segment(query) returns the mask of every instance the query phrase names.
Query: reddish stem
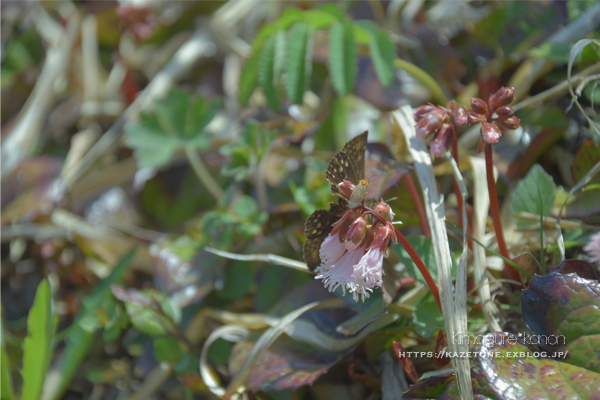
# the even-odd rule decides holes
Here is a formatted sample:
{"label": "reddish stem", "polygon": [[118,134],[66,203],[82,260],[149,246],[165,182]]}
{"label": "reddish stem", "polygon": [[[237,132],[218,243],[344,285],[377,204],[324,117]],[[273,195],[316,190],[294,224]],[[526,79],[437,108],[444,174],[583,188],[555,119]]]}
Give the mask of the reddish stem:
{"label": "reddish stem", "polygon": [[426,238],[430,238],[430,233],[424,209],[419,196],[415,185],[410,173],[406,173],[404,176],[408,189],[415,204],[416,210],[419,217],[423,233]]}
{"label": "reddish stem", "polygon": [[[493,170],[493,160],[492,145],[488,143],[485,146],[485,152],[486,168],[488,188],[490,200],[490,210],[492,217],[500,254],[507,259],[511,259],[507,247],[503,233],[496,187]],[[511,265],[505,264],[506,269],[510,278],[518,282],[522,282],[517,270],[512,267]]]}
{"label": "reddish stem", "polygon": [[414,262],[424,278],[429,288],[432,293],[441,313],[443,316],[442,308],[440,300],[438,287],[429,272],[427,268],[419,256],[411,245],[401,232],[395,226],[394,228],[398,239],[401,244],[408,253],[412,260]]}
{"label": "reddish stem", "polygon": [[[438,287],[429,272],[427,268],[413,247],[399,230],[398,228],[392,225],[394,227],[397,238],[401,244],[408,253],[413,262],[414,262],[424,278],[431,291],[442,314],[442,309],[440,300]],[[390,221],[369,207],[363,206],[361,207],[365,212],[365,214],[370,214],[380,222],[384,224],[390,224]]]}
{"label": "reddish stem", "polygon": [[[457,200],[458,209],[459,217],[459,225],[463,230],[463,216],[464,218],[463,209],[463,199],[456,179],[454,179],[454,190]],[[452,155],[454,159],[459,170],[460,170],[460,166],[458,154],[458,148],[456,135],[452,141]],[[472,232],[470,224],[467,217],[467,230],[468,234],[472,236]],[[471,250],[473,249],[473,243],[471,238],[467,236],[468,245]]]}

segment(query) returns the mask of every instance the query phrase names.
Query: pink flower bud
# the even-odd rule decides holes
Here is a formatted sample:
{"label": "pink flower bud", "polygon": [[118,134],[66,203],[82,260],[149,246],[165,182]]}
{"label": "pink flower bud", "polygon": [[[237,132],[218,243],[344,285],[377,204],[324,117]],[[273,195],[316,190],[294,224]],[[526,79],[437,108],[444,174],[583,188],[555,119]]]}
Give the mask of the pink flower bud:
{"label": "pink flower bud", "polygon": [[382,216],[390,221],[393,221],[394,215],[393,211],[392,211],[390,206],[381,199],[379,203],[374,206],[373,209],[375,211]]}
{"label": "pink flower bud", "polygon": [[449,123],[445,123],[436,135],[434,139],[430,142],[430,154],[435,157],[441,156],[450,146],[452,142],[453,136],[453,132],[452,127]]}
{"label": "pink flower bud", "polygon": [[497,143],[500,138],[502,133],[499,127],[494,124],[485,122],[482,126],[480,130],[483,140],[488,143]]}
{"label": "pink flower bud", "polygon": [[390,238],[393,234],[394,230],[390,223],[379,227],[375,235],[373,242],[369,248],[376,248],[383,252],[387,249],[387,247]]}
{"label": "pink flower bud", "polygon": [[451,121],[457,126],[461,126],[465,125],[469,122],[468,115],[466,108],[456,106],[458,107],[452,108]]}
{"label": "pink flower bud", "polygon": [[351,223],[358,217],[359,213],[357,210],[353,209],[345,212],[341,218],[336,222],[332,225],[333,229],[330,234],[332,236],[339,234],[339,241],[343,242],[348,230]]}
{"label": "pink flower bud", "polygon": [[496,109],[495,112],[498,116],[500,118],[509,118],[513,116],[514,116],[514,112],[512,108],[512,107],[503,106]]}
{"label": "pink flower bud", "polygon": [[344,181],[338,184],[337,186],[340,192],[346,199],[350,199],[351,196],[353,192],[356,187],[356,185],[349,181],[345,180]]}
{"label": "pink flower bud", "polygon": [[495,121],[497,125],[501,128],[505,130],[512,130],[517,129],[520,125],[520,121],[518,117],[514,116],[513,116],[509,118],[499,118]]}
{"label": "pink flower bud", "polygon": [[472,110],[478,114],[482,115],[489,116],[489,109],[488,105],[484,100],[477,98],[472,98],[471,101],[471,106]]}
{"label": "pink flower bud", "polygon": [[514,88],[510,87],[511,88],[502,87],[495,93],[490,96],[489,101],[489,105],[493,111],[498,108],[509,105],[514,99]]}
{"label": "pink flower bud", "polygon": [[431,105],[421,105],[414,110],[414,118],[415,120],[419,120],[427,114],[435,110],[436,108],[435,106]]}
{"label": "pink flower bud", "polygon": [[427,114],[422,118],[419,121],[416,128],[416,136],[423,138],[428,137],[437,131],[442,123],[445,117],[445,113],[439,108],[435,108],[433,111]]}
{"label": "pink flower bud", "polygon": [[367,225],[366,221],[364,217],[358,217],[350,226],[348,230],[345,239],[346,250],[350,251],[358,249],[363,244],[366,237]]}
{"label": "pink flower bud", "polygon": [[472,111],[470,111],[466,114],[468,114],[468,120],[470,124],[484,123],[486,120],[485,116],[484,116]]}

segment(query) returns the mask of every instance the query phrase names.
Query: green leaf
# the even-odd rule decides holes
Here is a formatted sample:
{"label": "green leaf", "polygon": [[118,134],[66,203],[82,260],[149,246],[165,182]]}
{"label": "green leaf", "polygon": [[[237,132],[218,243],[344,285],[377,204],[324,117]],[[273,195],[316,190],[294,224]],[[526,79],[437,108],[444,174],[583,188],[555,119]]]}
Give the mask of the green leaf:
{"label": "green leaf", "polygon": [[185,132],[186,117],[188,106],[188,95],[182,90],[174,87],[163,100],[156,102],[155,107],[155,112],[163,132],[170,134],[174,134],[178,136],[183,136]]}
{"label": "green leaf", "polygon": [[262,52],[259,64],[259,82],[263,89],[268,101],[270,107],[275,110],[278,109],[278,101],[276,94],[274,83],[274,58],[276,35],[272,35],[267,41]]}
{"label": "green leaf", "polygon": [[[551,176],[546,173],[540,165],[536,164],[531,169],[525,178],[519,182],[511,204],[513,213],[526,212],[537,215],[549,216],[553,205],[556,191],[556,186]],[[517,226],[522,227],[527,227],[536,226],[535,222],[521,220],[517,218]],[[540,195],[543,200],[543,207],[540,206]]]}
{"label": "green leaf", "polygon": [[415,325],[415,329],[416,333],[426,338],[430,337],[439,329],[444,329],[444,321],[434,297],[429,293],[419,305],[417,309],[413,314],[413,322]]}
{"label": "green leaf", "polygon": [[600,374],[600,366],[597,361],[600,348],[600,294],[600,283],[595,279],[585,279],[574,273],[564,274],[553,272],[545,276],[535,276],[530,285],[523,293],[522,307],[523,319],[534,334],[546,340],[535,344],[549,351],[555,351],[568,350],[569,356],[565,362]]}
{"label": "green leaf", "polygon": [[328,28],[339,18],[330,12],[323,10],[316,9],[314,10],[309,10],[304,13],[304,21],[311,26],[312,30],[322,30]]}
{"label": "green leaf", "polygon": [[330,29],[329,56],[329,60],[330,74],[335,88],[339,95],[344,95],[352,91],[356,75],[356,59],[354,37],[354,32],[350,22],[335,22]]}
{"label": "green leaf", "polygon": [[61,367],[61,378],[60,383],[54,393],[47,397],[55,400],[61,398],[77,371],[81,363],[88,353],[92,345],[95,334],[85,330],[79,325],[83,320],[95,315],[97,311],[102,305],[107,297],[111,296],[110,291],[110,285],[121,281],[135,253],[136,248],[134,248],[121,259],[114,268],[109,276],[97,285],[94,289],[82,302],[82,306],[68,332],[66,343],[64,362]]}
{"label": "green leaf", "polygon": [[371,21],[361,21],[357,23],[371,34],[369,46],[370,45],[371,56],[373,61],[378,78],[381,83],[384,87],[389,85],[392,81],[395,73],[394,62],[396,55],[395,49],[386,32],[381,30]]}
{"label": "green leaf", "polygon": [[12,381],[10,375],[10,369],[7,356],[6,356],[3,344],[0,348],[1,354],[1,362],[0,369],[1,367],[0,375],[1,373],[0,390],[0,398],[3,400],[12,400],[14,396],[13,393]]}
{"label": "green leaf", "polygon": [[563,63],[567,63],[569,60],[569,56],[573,43],[564,42],[562,43],[543,43],[540,47],[531,49],[529,53],[535,57],[544,58],[551,61]]}
{"label": "green leaf", "polygon": [[125,126],[125,143],[133,149],[140,167],[161,167],[167,165],[177,151],[189,146],[204,152],[210,145],[210,135],[204,130],[219,110],[219,101],[206,101],[201,97],[193,98],[183,90],[175,88],[168,94],[166,98],[157,102],[153,113],[141,113],[139,122],[130,123]]}
{"label": "green leaf", "polygon": [[260,53],[254,53],[248,60],[244,65],[240,79],[239,88],[239,102],[241,106],[246,106],[258,83],[258,72]]}
{"label": "green leaf", "polygon": [[288,36],[288,50],[286,62],[286,91],[289,98],[294,104],[302,104],[303,96],[306,89],[308,71],[310,68],[310,63],[312,59],[312,42],[308,25],[304,23],[298,23],[290,29]]}
{"label": "green leaf", "polygon": [[286,57],[287,45],[286,39],[286,34],[284,30],[279,30],[275,36],[274,54],[273,67],[273,75],[274,85],[277,87],[281,81],[281,79],[284,69]]}
{"label": "green leaf", "polygon": [[186,125],[186,134],[191,137],[204,136],[202,134],[205,127],[210,123],[217,113],[220,105],[218,101],[205,101],[205,99],[200,96],[194,100],[190,101],[188,112],[186,117],[188,121]]}
{"label": "green leaf", "polygon": [[[434,257],[432,240],[421,236],[406,236],[407,240],[419,255],[436,283],[437,281],[437,272],[435,269],[435,257]],[[426,282],[417,267],[401,244],[397,244],[392,246],[400,258],[402,262],[406,267],[408,274],[416,280],[426,284]]]}
{"label": "green leaf", "polygon": [[41,396],[46,374],[50,364],[52,354],[53,340],[55,326],[52,293],[48,280],[45,279],[39,284],[33,305],[29,313],[27,323],[28,329],[28,333],[23,345],[23,367],[21,371],[23,378],[23,390],[21,400],[38,400]]}
{"label": "green leaf", "polygon": [[160,307],[166,316],[162,315],[160,312],[149,305],[141,305],[125,300],[125,306],[131,322],[134,327],[143,333],[152,336],[158,336],[167,334],[170,330],[174,329],[173,323],[178,325],[181,321],[181,311],[174,301],[164,294],[153,290],[145,290],[141,292],[134,289],[129,289],[129,292],[134,291],[138,293],[135,297],[141,296],[146,298],[149,303],[157,303]]}
{"label": "green leaf", "polygon": [[154,355],[157,361],[162,362],[167,362],[171,364],[175,364],[181,359],[182,353],[180,345],[178,341],[174,338],[169,336],[155,339],[153,345],[154,351]]}
{"label": "green leaf", "polygon": [[339,21],[343,21],[346,17],[344,13],[337,4],[333,3],[323,3],[318,6],[318,10],[322,10],[327,12],[331,14],[336,17]]}

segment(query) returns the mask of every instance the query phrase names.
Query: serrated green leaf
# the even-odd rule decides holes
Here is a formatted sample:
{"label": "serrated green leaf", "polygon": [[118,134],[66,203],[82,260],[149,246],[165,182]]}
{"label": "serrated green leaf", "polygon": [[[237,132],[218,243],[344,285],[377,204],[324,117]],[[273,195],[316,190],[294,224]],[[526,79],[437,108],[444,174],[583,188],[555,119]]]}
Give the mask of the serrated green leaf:
{"label": "serrated green leaf", "polygon": [[186,117],[188,109],[189,95],[183,91],[177,88],[173,88],[168,94],[166,98],[155,103],[155,112],[159,123],[164,133],[169,134],[173,134],[179,136],[183,136],[185,132]]}
{"label": "serrated green leaf", "polygon": [[274,58],[276,35],[272,35],[267,41],[262,51],[259,63],[259,84],[262,86],[270,107],[275,110],[278,108],[278,102],[274,85]]}
{"label": "serrated green leaf", "polygon": [[38,400],[41,396],[46,374],[50,364],[52,354],[53,340],[55,326],[52,293],[48,280],[45,279],[39,284],[32,308],[29,313],[27,323],[28,329],[28,333],[23,345],[23,367],[21,371],[23,378],[23,390],[21,400]]}
{"label": "serrated green leaf", "polygon": [[[549,216],[553,205],[556,191],[556,186],[551,176],[546,173],[540,165],[536,164],[531,169],[525,178],[519,182],[511,204],[513,213],[526,212],[538,215]],[[528,227],[535,226],[537,222],[526,221],[521,219],[517,219],[517,226],[522,227]],[[544,200],[540,206],[540,196]]]}
{"label": "serrated green leaf", "polygon": [[352,91],[356,75],[356,58],[353,27],[350,22],[335,22],[330,29],[329,44],[329,60],[330,74],[336,91],[341,95],[345,95]]}
{"label": "serrated green leaf", "polygon": [[173,157],[176,151],[189,147],[202,151],[207,149],[210,144],[210,136],[204,129],[214,117],[219,110],[219,101],[206,101],[201,97],[192,98],[185,92],[179,89],[173,89],[164,100],[156,102],[154,113],[141,113],[139,123],[130,123],[125,126],[125,143],[133,149],[140,167],[159,167],[167,165]]}
{"label": "serrated green leaf", "polygon": [[273,62],[273,74],[274,84],[276,87],[280,83],[284,68],[285,64],[287,45],[286,38],[286,34],[284,30],[279,30],[275,35],[274,59]]}
{"label": "serrated green leaf", "polygon": [[286,61],[286,91],[289,98],[294,104],[302,104],[303,96],[306,89],[306,84],[309,66],[309,62],[312,58],[312,43],[309,32],[310,32],[309,26],[303,23],[298,23],[290,29],[288,36],[288,52]]}
{"label": "serrated green leaf", "polygon": [[220,105],[218,101],[206,101],[201,97],[200,97],[190,102],[189,108],[187,114],[187,118],[189,122],[186,131],[188,136],[196,137],[201,135],[204,129],[212,120],[216,115],[219,109]]}
{"label": "serrated green leaf", "polygon": [[392,82],[395,73],[394,62],[396,55],[395,49],[387,33],[381,30],[371,21],[361,21],[357,23],[370,33],[370,40],[369,44],[372,58],[379,81],[383,86],[387,86]]}

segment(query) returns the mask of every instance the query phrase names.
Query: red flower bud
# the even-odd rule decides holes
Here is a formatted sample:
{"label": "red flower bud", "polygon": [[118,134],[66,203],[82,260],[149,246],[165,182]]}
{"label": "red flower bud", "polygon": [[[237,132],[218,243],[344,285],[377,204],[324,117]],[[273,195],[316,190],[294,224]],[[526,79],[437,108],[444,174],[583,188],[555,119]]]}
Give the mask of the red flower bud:
{"label": "red flower bud", "polygon": [[435,108],[434,110],[427,114],[422,118],[419,121],[416,128],[416,136],[423,138],[428,137],[437,131],[442,123],[445,117],[445,113],[441,109]]}
{"label": "red flower bud", "polygon": [[334,235],[339,234],[339,239],[341,244],[346,236],[349,227],[352,221],[353,221],[358,217],[359,213],[357,210],[353,209],[345,212],[341,218],[336,222],[332,225],[333,229],[329,235]]}
{"label": "red flower bud", "polygon": [[498,116],[500,118],[509,118],[513,116],[514,114],[512,107],[503,106],[496,109],[495,112]]}
{"label": "red flower bud", "polygon": [[484,116],[472,111],[469,111],[468,114],[468,120],[470,124],[484,123],[486,120],[485,116]]}
{"label": "red flower bud", "polygon": [[344,181],[338,184],[337,186],[340,192],[346,199],[350,199],[351,196],[356,186],[356,185],[349,181],[345,180]]}
{"label": "red flower bud", "polygon": [[392,211],[390,206],[381,199],[380,203],[376,204],[373,208],[373,210],[380,214],[382,216],[391,221],[393,221],[394,214]]}
{"label": "red flower bud", "polygon": [[499,127],[494,124],[485,122],[482,126],[480,130],[483,140],[488,143],[497,143],[500,138],[502,133]]}
{"label": "red flower bud", "polygon": [[472,98],[471,101],[471,106],[472,110],[478,114],[482,115],[489,116],[489,108],[487,103],[483,100],[479,98]]}
{"label": "red flower bud", "polygon": [[461,126],[465,125],[469,122],[468,115],[466,108],[456,106],[458,107],[452,108],[451,121],[457,126]]}
{"label": "red flower bud", "polygon": [[495,121],[497,125],[501,128],[505,130],[512,130],[517,129],[520,125],[520,121],[518,117],[514,116],[513,116],[509,118],[500,118]]}
{"label": "red flower bud", "polygon": [[364,241],[366,237],[366,230],[367,224],[364,217],[358,217],[350,226],[348,230],[346,235],[345,240],[346,249],[350,251],[358,249]]}
{"label": "red flower bud", "polygon": [[509,105],[513,101],[514,95],[514,88],[510,87],[511,88],[502,87],[494,94],[490,95],[489,100],[489,105],[493,111],[498,108]]}
{"label": "red flower bud", "polygon": [[430,142],[430,154],[435,157],[439,157],[448,149],[451,144],[453,137],[453,130],[451,124],[445,123],[436,135],[434,139]]}
{"label": "red flower bud", "polygon": [[432,105],[421,105],[414,110],[414,119],[419,121],[422,117],[436,109],[436,107]]}
{"label": "red flower bud", "polygon": [[396,243],[396,239],[394,229],[392,225],[388,223],[388,224],[379,227],[375,235],[373,242],[369,248],[379,248],[382,252],[386,250],[389,242],[390,238]]}

